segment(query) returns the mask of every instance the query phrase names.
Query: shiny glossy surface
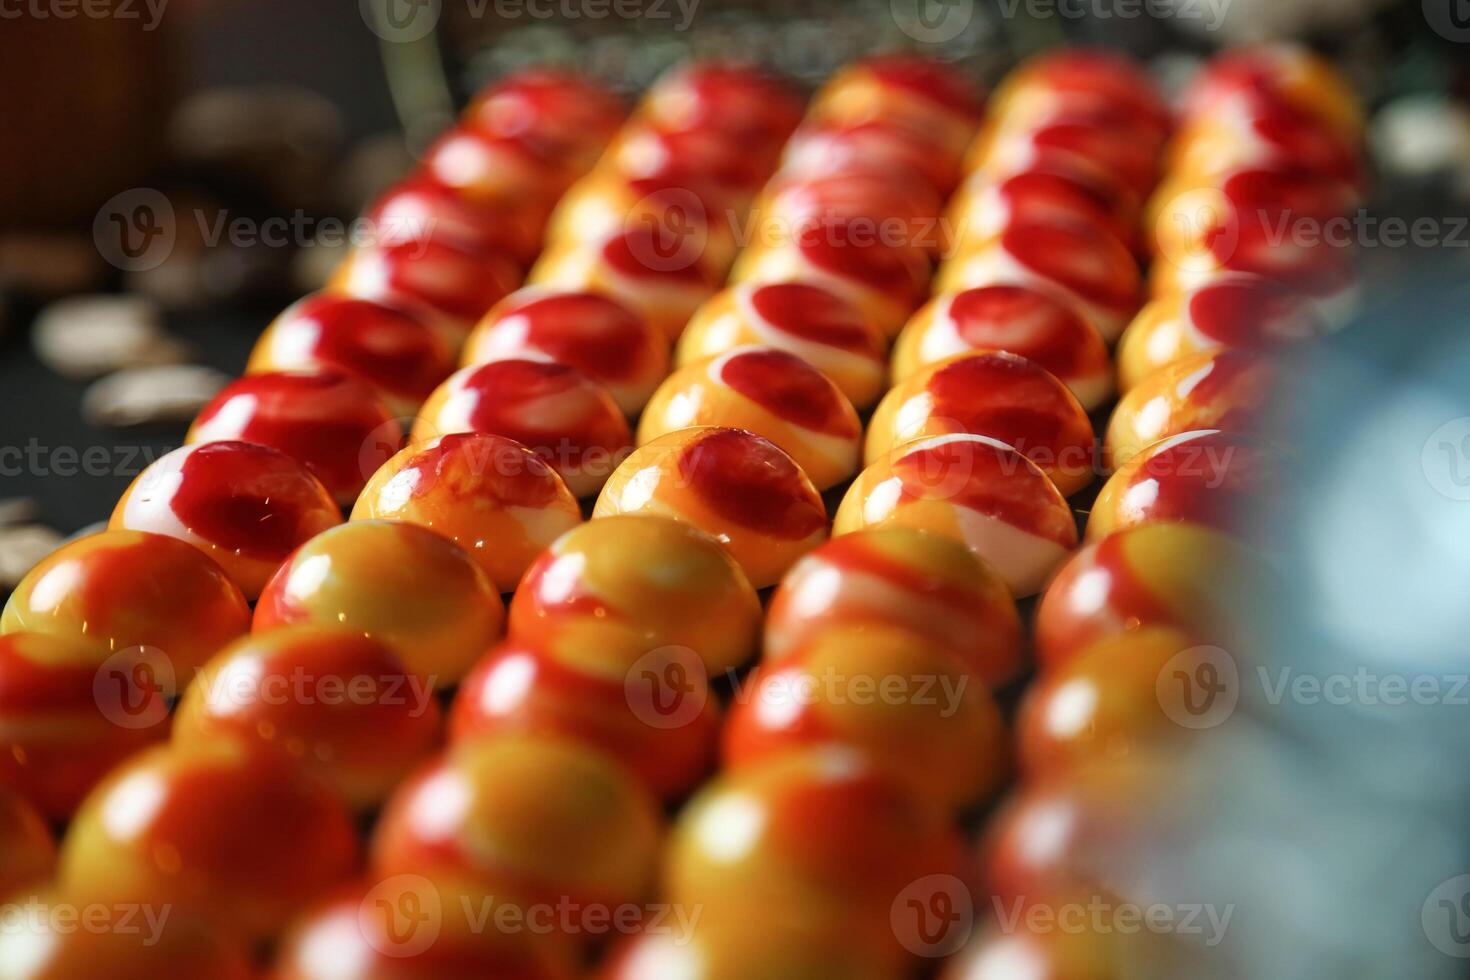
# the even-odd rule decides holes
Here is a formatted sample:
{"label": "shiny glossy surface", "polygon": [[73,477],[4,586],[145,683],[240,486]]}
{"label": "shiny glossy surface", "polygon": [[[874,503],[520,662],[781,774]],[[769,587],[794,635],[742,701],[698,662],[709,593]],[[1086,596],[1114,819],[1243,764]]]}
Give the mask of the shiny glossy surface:
{"label": "shiny glossy surface", "polygon": [[1283,463],[1282,455],[1252,436],[1207,429],[1187,432],[1153,444],[1120,468],[1102,488],[1089,514],[1086,534],[1089,541],[1146,521],[1194,523],[1227,532],[1245,532],[1253,504],[1269,498],[1281,489],[1276,477]]}
{"label": "shiny glossy surface", "polygon": [[1244,547],[1218,533],[1188,524],[1142,524],[1089,543],[1061,568],[1038,607],[1035,642],[1038,661],[1047,668],[1062,663],[1096,641],[1152,626],[1172,627],[1210,643],[1225,646],[1249,613],[1241,608],[1240,595],[1248,584],[1266,574],[1258,559]]}
{"label": "shiny glossy surface", "polygon": [[108,906],[82,890],[50,888],[38,894],[28,893],[9,908],[18,925],[0,932],[0,963],[4,964],[6,980],[80,980],[105,977],[112,980],[256,980],[244,944],[226,937],[223,930],[178,907],[138,906],[129,902]]}
{"label": "shiny glossy surface", "polygon": [[927,803],[852,750],[829,748],[793,753],[725,776],[710,785],[683,810],[671,836],[665,864],[665,894],[671,902],[704,908],[703,923],[710,927],[731,923],[803,938],[809,943],[841,943],[883,963],[894,963],[901,955],[890,909],[915,882],[931,875],[960,875],[961,841],[942,808]]}
{"label": "shiny glossy surface", "polygon": [[912,317],[894,345],[892,370],[895,381],[900,383],[926,367],[959,354],[982,350],[1004,351],[1027,358],[1064,383],[1087,411],[1095,410],[1111,396],[1113,389],[1112,365],[1103,336],[1069,304],[1042,291],[1016,285],[994,285],[936,297]]}
{"label": "shiny glossy surface", "polygon": [[154,461],[138,476],[121,497],[108,524],[111,529],[149,532],[173,536],[198,548],[219,564],[250,600],[255,598],[270,576],[298,545],[342,521],[340,510],[330,493],[302,464],[278,450],[248,442],[228,441],[186,445]]}
{"label": "shiny glossy surface", "polygon": [[676,651],[663,660],[657,653],[640,659],[625,675],[587,668],[527,644],[510,642],[489,653],[468,676],[457,693],[451,717],[451,738],[456,742],[487,734],[512,733],[568,737],[615,758],[661,798],[677,799],[696,787],[715,763],[720,717],[719,708],[702,670],[691,671]]}
{"label": "shiny glossy surface", "polygon": [[716,268],[697,234],[668,233],[662,229],[636,225],[612,233],[594,243],[568,242],[552,243],[528,275],[527,284],[606,293],[633,310],[670,339],[676,338],[696,308],[718,289],[721,270]]}
{"label": "shiny glossy surface", "polygon": [[909,244],[935,255],[946,246],[945,230],[938,221],[943,203],[937,191],[921,182],[897,182],[885,175],[856,169],[806,175],[777,174],[767,185],[755,206],[755,233],[749,244],[767,248],[800,238],[813,230],[858,219],[867,222],[874,234]]}
{"label": "shiny glossy surface", "polygon": [[600,169],[630,180],[651,180],[664,183],[687,181],[696,184],[710,183],[744,203],[760,188],[775,166],[779,155],[779,146],[743,142],[711,127],[677,130],[662,129],[635,119],[619,133],[599,163]]}
{"label": "shiny glossy surface", "polygon": [[833,529],[836,536],[872,527],[909,527],[946,535],[966,545],[997,572],[1017,598],[1038,592],[1050,573],[1078,543],[1073,516],[1060,492],[1043,472],[1013,448],[987,437],[949,434],[906,444],[868,466],[851,486],[838,509]]}
{"label": "shiny glossy surface", "polygon": [[962,354],[926,367],[892,388],[874,412],[867,429],[864,458],[870,464],[897,447],[919,439],[958,433],[988,436],[1014,448],[1045,472],[1065,496],[1076,492],[1094,481],[1094,431],[1085,410],[1063,383],[1035,362],[1014,354],[992,351]]}
{"label": "shiny glossy surface", "polygon": [[684,521],[712,535],[728,549],[756,589],[772,585],[797,559],[827,538],[826,508],[812,483],[790,457],[766,439],[741,429],[703,428],[676,431],[637,449],[615,472],[596,503],[594,518],[623,513],[650,513]]}
{"label": "shiny glossy surface", "polygon": [[500,929],[493,914],[481,921],[483,897],[465,904],[418,874],[383,877],[369,875],[365,881],[343,888],[304,914],[284,938],[274,958],[272,980],[550,980],[573,980],[572,956],[546,937],[532,934],[523,923]]}
{"label": "shiny glossy surface", "polygon": [[403,430],[373,389],[367,383],[336,371],[263,373],[238,379],[222,390],[198,415],[185,440],[189,443],[235,440],[271,447],[299,461],[325,486],[339,504],[351,505],[369,476],[392,456],[402,442]]}
{"label": "shiny glossy surface", "polygon": [[1172,113],[1147,72],[1138,64],[1125,56],[1102,48],[1061,47],[1031,58],[1011,71],[996,90],[988,106],[991,117],[1013,119],[1023,123],[1056,111],[1060,107],[1076,110],[1099,107],[1115,107],[1125,112],[1159,144],[1168,133]]}
{"label": "shiny glossy surface", "polygon": [[1136,236],[1129,215],[1082,180],[1056,172],[1038,169],[1025,171],[998,179],[981,171],[967,181],[951,199],[946,211],[951,239],[946,257],[955,257],[973,253],[1002,235],[1012,225],[1030,223],[1078,224],[1096,227],[1110,232],[1123,242],[1132,243]]}
{"label": "shiny glossy surface", "polygon": [[853,532],[836,537],[799,561],[783,579],[771,600],[765,626],[764,659],[780,663],[832,630],[902,628],[961,660],[984,684],[995,687],[1013,678],[1023,664],[1021,625],[1013,597],[996,572],[959,543],[947,537],[901,526]]}
{"label": "shiny glossy surface", "polygon": [[[81,639],[38,633],[16,632],[0,636],[0,788],[19,792],[51,820],[68,819],[89,791],[124,757],[168,736],[168,704],[146,657],[109,657]],[[7,824],[5,794],[0,791],[0,823]],[[9,861],[0,856],[0,884],[6,880]]]}
{"label": "shiny glossy surface", "polygon": [[81,641],[96,651],[100,660],[135,647],[153,647],[163,655],[174,677],[158,677],[168,695],[186,683],[193,672],[226,643],[248,631],[251,613],[244,597],[220,566],[198,549],[175,538],[143,532],[111,530],[72,541],[35,565],[13,592],[0,619],[0,632],[33,631]]}
{"label": "shiny glossy surface", "polygon": [[944,264],[935,282],[935,293],[956,292],[973,287],[995,285],[1020,285],[1039,289],[1074,305],[1109,341],[1116,339],[1139,307],[1142,284],[1137,263],[1125,245],[1110,233],[1088,225],[1043,224],[1034,222],[1009,226],[998,238],[978,251]]}
{"label": "shiny glossy surface", "polygon": [[305,903],[353,871],[358,849],[348,812],[328,788],[276,751],[238,741],[213,740],[162,745],[135,756],[112,774],[84,804],[68,833],[62,851],[61,883],[99,901],[130,901],[177,906],[181,912],[197,913],[238,937],[250,939],[274,936]]}
{"label": "shiny glossy surface", "polygon": [[928,258],[920,248],[904,243],[891,243],[879,237],[860,219],[835,221],[803,232],[792,240],[769,247],[758,243],[743,253],[731,275],[731,283],[771,283],[806,281],[828,288],[856,305],[886,337],[893,337],[927,293],[930,268]]}
{"label": "shiny glossy surface", "polygon": [[203,668],[183,696],[173,724],[173,741],[184,746],[224,737],[259,741],[280,750],[331,785],[350,806],[362,810],[378,804],[408,771],[432,752],[439,737],[440,710],[429,687],[411,674],[387,645],[347,629],[299,625],[243,638],[222,651]]}
{"label": "shiny glossy surface", "polygon": [[564,482],[546,462],[516,441],[487,433],[458,433],[408,447],[383,466],[371,479],[352,511],[352,520],[397,520],[424,526],[455,542],[477,561],[501,593],[513,592],[524,570],[541,551],[582,519],[578,503]]}
{"label": "shiny glossy surface", "polygon": [[1139,861],[1152,859],[1182,825],[1175,787],[1181,776],[1170,768],[1168,758],[1143,755],[1078,767],[1064,775],[1027,784],[997,812],[986,829],[980,847],[983,882],[1000,908],[1023,916],[1031,907],[1060,912],[1065,905],[1101,902],[1115,906],[1138,894]]}
{"label": "shiny glossy surface", "polygon": [[413,524],[366,520],[349,522],[316,537],[302,546],[268,583],[255,610],[253,630],[258,633],[289,624],[339,625],[359,631],[390,646],[416,676],[435,685],[453,683],[467,671],[474,660],[499,637],[504,618],[504,606],[492,581],[467,553],[443,536]]}
{"label": "shiny glossy surface", "polygon": [[1234,432],[1250,432],[1260,429],[1262,414],[1280,376],[1277,364],[1262,354],[1241,350],[1216,350],[1190,355],[1150,375],[1121,399],[1109,420],[1104,447],[1111,467],[1119,468],[1155,443],[1187,431],[1216,428]]}
{"label": "shiny glossy surface", "polygon": [[463,741],[398,789],[378,824],[373,843],[372,868],[380,875],[416,874],[469,894],[494,895],[499,900],[606,908],[642,901],[652,886],[664,822],[655,799],[629,772],[600,752],[568,740],[517,735],[502,735]]}
{"label": "shiny glossy surface", "polygon": [[661,129],[675,131],[711,128],[762,146],[778,146],[786,140],[802,117],[803,107],[799,94],[783,81],[750,64],[708,59],[681,64],[656,80],[638,107],[638,116]]}
{"label": "shiny glossy surface", "polygon": [[811,117],[850,123],[876,119],[893,120],[910,128],[917,138],[932,140],[952,154],[961,154],[979,124],[984,108],[978,85],[959,72],[942,63],[911,54],[888,54],[861,59],[836,72],[822,87],[809,108]]}
{"label": "shiny glossy surface", "polygon": [[1081,766],[1123,759],[1157,742],[1185,737],[1190,731],[1170,718],[1159,692],[1175,670],[1188,675],[1204,662],[1194,658],[1198,642],[1175,630],[1159,627],[1147,627],[1098,641],[1042,675],[1028,691],[1017,721],[1016,738],[1022,772],[1032,778]]}
{"label": "shiny glossy surface", "polygon": [[852,122],[810,117],[786,145],[780,172],[784,178],[809,179],[836,173],[865,175],[884,178],[899,184],[917,184],[941,196],[947,195],[961,177],[961,153],[938,145],[931,139],[916,135],[909,123],[883,118]]}
{"label": "shiny glossy surface", "polygon": [[1105,191],[1110,204],[1118,208],[1144,199],[1158,182],[1162,146],[1152,125],[1123,106],[1102,104],[1074,105],[1063,99],[1037,112],[1034,116],[997,116],[976,139],[968,156],[973,165],[971,173],[985,179],[1002,181],[1019,174],[1040,171],[1060,173],[1077,182]]}
{"label": "shiny glossy surface", "polygon": [[830,627],[775,661],[763,664],[733,705],[723,739],[725,766],[736,771],[803,748],[837,745],[855,748],[939,806],[960,807],[983,799],[999,787],[1009,770],[1005,730],[1001,715],[984,682],[947,651],[930,645],[926,637],[897,626],[871,625]]}
{"label": "shiny glossy surface", "polygon": [[411,434],[411,445],[463,431],[488,433],[516,440],[544,460],[560,475],[574,495],[581,497],[596,493],[625,456],[633,441],[625,417],[607,390],[571,366],[536,360],[515,359],[470,366],[455,373],[428,398],[414,423]]}
{"label": "shiny glossy surface", "polygon": [[738,564],[715,539],[689,524],[648,513],[602,516],[565,534],[533,563],[510,605],[510,635],[586,671],[621,680],[649,653],[668,647],[692,650],[710,676],[742,666],[753,655],[757,644],[761,612],[755,592]]}
{"label": "shiny glossy surface", "polygon": [[465,112],[464,121],[471,126],[493,134],[508,136],[524,135],[546,149],[549,155],[575,169],[584,170],[594,165],[597,156],[622,123],[625,110],[620,100],[598,81],[566,71],[539,67],[510,72],[477,94]]}
{"label": "shiny glossy surface", "polygon": [[1197,287],[1234,273],[1257,275],[1281,283],[1322,304],[1332,304],[1352,289],[1354,281],[1349,236],[1339,225],[1343,215],[1355,205],[1352,188],[1308,174],[1257,169],[1241,169],[1203,179],[1187,173],[1175,175],[1157,190],[1145,219],[1145,232],[1157,256],[1150,269],[1150,287],[1155,296]]}
{"label": "shiny glossy surface", "polygon": [[676,348],[676,361],[684,367],[747,345],[763,345],[799,356],[826,375],[856,407],[865,407],[875,402],[886,385],[885,338],[854,303],[828,288],[808,282],[747,283],[731,287],[710,298],[692,317]]}
{"label": "shiny glossy surface", "polygon": [[472,249],[507,254],[521,264],[528,264],[540,250],[542,230],[546,217],[546,208],[526,201],[497,204],[472,200],[426,174],[415,173],[389,188],[372,204],[367,213],[376,241],[388,244],[406,241],[417,241],[430,236],[458,242]]}
{"label": "shiny glossy surface", "polygon": [[1184,113],[1189,118],[1217,115],[1229,109],[1232,103],[1242,98],[1264,98],[1289,105],[1329,124],[1346,140],[1356,140],[1362,134],[1364,110],[1350,83],[1325,59],[1303,46],[1287,43],[1245,46],[1227,51],[1213,58],[1192,81],[1185,98]]}
{"label": "shiny glossy surface", "polygon": [[467,342],[462,355],[462,365],[468,366],[510,359],[544,360],[573,367],[603,386],[627,415],[637,414],[669,369],[669,341],[618,301],[594,292],[532,288],[518,291],[501,302],[482,319]]}
{"label": "shiny glossy surface", "polygon": [[293,370],[335,369],[366,382],[375,389],[394,413],[411,413],[453,369],[453,352],[438,333],[416,316],[366,300],[329,293],[315,293],[295,303],[276,318],[257,341],[246,368],[249,374]]}
{"label": "shiny glossy surface", "polygon": [[1357,140],[1346,138],[1331,122],[1266,93],[1257,91],[1236,93],[1206,111],[1185,120],[1169,150],[1168,165],[1173,173],[1207,178],[1239,167],[1301,170],[1327,180],[1340,181],[1353,186],[1362,186],[1363,168]]}
{"label": "shiny glossy surface", "polygon": [[1325,326],[1304,297],[1271,280],[1253,276],[1231,275],[1197,288],[1158,297],[1145,306],[1121,336],[1117,350],[1119,388],[1126,393],[1152,374],[1192,354],[1215,349],[1268,349],[1312,339],[1325,332]]}
{"label": "shiny glossy surface", "polygon": [[654,176],[638,177],[599,167],[573,185],[559,201],[549,222],[545,237],[548,242],[594,244],[610,235],[631,228],[649,228],[673,238],[687,236],[698,244],[703,260],[712,270],[727,270],[739,248],[741,221],[733,220],[744,213],[750,189],[736,189],[717,183],[703,171],[677,172],[666,169]]}
{"label": "shiny glossy surface", "polygon": [[494,305],[515,289],[523,275],[519,265],[502,253],[479,250],[442,237],[427,237],[400,243],[374,244],[354,249],[336,269],[329,286],[346,294],[413,311],[431,326],[435,327],[453,349],[461,345],[476,322]]}
{"label": "shiny glossy surface", "polygon": [[8,778],[0,787],[0,899],[9,899],[24,889],[39,885],[51,876],[56,862],[56,842],[41,812],[24,796],[10,787]]}
{"label": "shiny glossy surface", "polygon": [[580,168],[570,159],[558,160],[551,149],[526,132],[496,133],[470,123],[462,123],[443,134],[424,151],[421,161],[424,170],[436,181],[452,188],[469,200],[495,205],[508,205],[527,200],[550,205],[580,173]]}
{"label": "shiny glossy surface", "polygon": [[766,438],[790,455],[820,491],[851,477],[858,468],[862,427],[855,410],[840,389],[817,369],[795,354],[771,347],[742,347],[676,371],[654,393],[641,418],[637,435],[640,446],[676,431],[699,426],[719,426],[749,430]]}

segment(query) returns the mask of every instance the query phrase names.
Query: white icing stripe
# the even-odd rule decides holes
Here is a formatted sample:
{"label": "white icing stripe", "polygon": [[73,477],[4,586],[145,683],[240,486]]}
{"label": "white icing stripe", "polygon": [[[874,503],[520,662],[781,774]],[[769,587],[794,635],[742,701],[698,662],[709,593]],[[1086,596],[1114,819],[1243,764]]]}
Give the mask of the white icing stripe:
{"label": "white icing stripe", "polygon": [[1069,550],[1056,542],[1033,534],[997,518],[958,506],[955,513],[959,531],[969,547],[993,566],[1017,598],[1034,594],[1042,589],[1052,573],[1068,556]]}

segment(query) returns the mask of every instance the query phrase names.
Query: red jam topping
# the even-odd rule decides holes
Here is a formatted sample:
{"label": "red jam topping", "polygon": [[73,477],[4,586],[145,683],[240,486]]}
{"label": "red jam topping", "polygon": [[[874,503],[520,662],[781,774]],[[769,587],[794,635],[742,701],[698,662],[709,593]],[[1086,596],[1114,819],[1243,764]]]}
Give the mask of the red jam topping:
{"label": "red jam topping", "polygon": [[751,306],[761,318],[796,337],[847,351],[881,356],[882,352],[872,334],[865,329],[859,313],[852,306],[821,287],[798,282],[759,285],[748,293]]}
{"label": "red jam topping", "polygon": [[860,433],[850,412],[844,412],[843,396],[826,377],[799,357],[781,350],[760,349],[736,353],[722,362],[721,379],[733,389],[774,414],[808,430],[839,437],[856,438]]}
{"label": "red jam topping", "polygon": [[681,451],[677,464],[680,477],[714,512],[734,523],[788,540],[801,540],[819,531],[827,523],[823,505],[795,463],[770,442],[742,429],[719,429],[694,440]]}

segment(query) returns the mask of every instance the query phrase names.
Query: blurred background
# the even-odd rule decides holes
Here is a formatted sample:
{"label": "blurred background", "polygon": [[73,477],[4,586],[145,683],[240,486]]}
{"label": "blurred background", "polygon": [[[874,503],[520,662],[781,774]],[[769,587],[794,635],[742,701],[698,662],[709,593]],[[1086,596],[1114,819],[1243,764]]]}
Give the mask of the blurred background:
{"label": "blurred background", "polygon": [[[1346,705],[1244,698],[1218,740],[1159,762],[1138,793],[1107,784],[1112,816],[1131,827],[1107,883],[1133,899],[1236,910],[1220,949],[1150,952],[1131,975],[1366,978],[1459,976],[1470,959],[1470,887],[1465,804],[1470,801],[1470,702],[1448,693],[1470,668],[1470,561],[1462,532],[1470,523],[1470,313],[1470,5],[1458,0],[892,0],[642,3],[627,17],[591,2],[344,0],[114,0],[79,8],[54,0],[0,1],[0,91],[6,92],[0,170],[0,594],[38,551],[100,520],[145,464],[180,443],[194,411],[242,367],[257,335],[285,304],[322,284],[343,252],[341,228],[398,178],[479,87],[511,69],[545,63],[575,66],[629,95],[690,54],[757,59],[809,87],[866,52],[903,46],[957,64],[990,85],[1024,57],[1067,42],[1118,48],[1136,57],[1174,94],[1208,55],[1232,44],[1291,38],[1326,54],[1352,82],[1369,114],[1370,189],[1356,226],[1357,306],[1344,327],[1287,371],[1280,425],[1300,451],[1259,517],[1281,573],[1257,605],[1262,634],[1252,656],[1309,673],[1432,678],[1440,696],[1392,704],[1359,695]],[[1427,222],[1424,235],[1383,235],[1387,219]],[[131,296],[99,308],[80,297]]]}
{"label": "blurred background", "polygon": [[[1464,21],[1455,19],[1457,0],[1394,3],[1383,0],[864,0],[840,3],[688,1],[638,4],[635,17],[617,17],[609,6],[491,0],[366,0],[309,6],[278,0],[97,0],[94,15],[27,0],[0,21],[0,80],[11,93],[0,172],[0,388],[26,407],[0,420],[0,445],[53,447],[104,447],[86,479],[53,481],[45,464],[5,470],[5,497],[38,497],[42,520],[68,534],[100,518],[130,479],[129,449],[154,454],[179,440],[190,413],[124,430],[90,423],[78,409],[88,382],[37,362],[27,331],[44,303],[64,295],[121,290],[140,295],[188,347],[188,361],[238,374],[254,338],[284,303],[319,284],[339,256],[343,225],[398,176],[477,88],[505,71],[531,64],[574,65],[631,94],[668,66],[692,54],[758,59],[810,86],[863,52],[906,46],[964,66],[989,83],[1027,55],[1067,41],[1115,47],[1138,56],[1176,93],[1203,56],[1224,45],[1277,37],[1305,39],[1332,56],[1374,112],[1378,171],[1366,213],[1448,219],[1464,214],[1470,189],[1470,127],[1463,98],[1470,85]],[[1369,276],[1383,282],[1422,264],[1413,242],[1359,252]],[[119,255],[116,237],[131,222],[167,221],[168,231],[146,257]],[[249,234],[229,232],[239,218]]]}

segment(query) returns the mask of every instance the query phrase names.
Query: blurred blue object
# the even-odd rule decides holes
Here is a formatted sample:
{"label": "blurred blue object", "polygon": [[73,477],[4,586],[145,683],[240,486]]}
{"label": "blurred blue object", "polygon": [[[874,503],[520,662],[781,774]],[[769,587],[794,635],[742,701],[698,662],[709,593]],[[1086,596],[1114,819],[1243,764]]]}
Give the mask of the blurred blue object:
{"label": "blurred blue object", "polygon": [[1470,267],[1436,258],[1415,280],[1381,289],[1344,330],[1300,355],[1279,397],[1278,432],[1293,450],[1278,498],[1262,502],[1260,550],[1276,563],[1281,577],[1254,600],[1257,648],[1236,652],[1240,700],[1227,736],[1199,741],[1179,763],[1187,793],[1180,812],[1197,830],[1189,853],[1173,854],[1156,865],[1172,887],[1236,906],[1225,975],[1243,978],[1427,978],[1461,976],[1470,953],[1470,845],[1464,814],[1470,791],[1470,447]]}

